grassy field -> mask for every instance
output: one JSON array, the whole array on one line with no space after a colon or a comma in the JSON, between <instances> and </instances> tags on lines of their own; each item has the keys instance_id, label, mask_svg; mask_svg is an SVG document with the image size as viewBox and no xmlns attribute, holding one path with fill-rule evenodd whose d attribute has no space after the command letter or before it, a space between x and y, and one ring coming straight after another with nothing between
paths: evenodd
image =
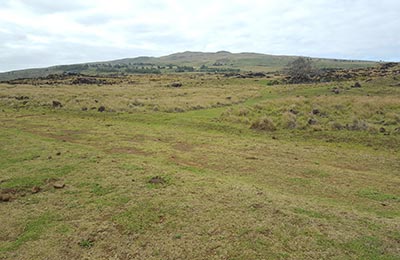
<instances>
[{"instance_id":1,"label":"grassy field","mask_svg":"<svg viewBox=\"0 0 400 260\"><path fill-rule=\"evenodd\" d=\"M391 76L361 82L362 88L352 88L355 82L350 82L268 86L268 80L227 78L204 74L130 76L111 85L72 85L63 83L26 85L0 85L0 237L0 259L300 259L400 259L400 87L396 86L398 79ZM169 87L174 82L182 82L182 88ZM53 100L62 104L53 106ZM105 112L98 111L103 105Z\"/></svg>"},{"instance_id":2,"label":"grassy field","mask_svg":"<svg viewBox=\"0 0 400 260\"><path fill-rule=\"evenodd\" d=\"M214 53L210 52L189 52L176 53L160 57L143 57L131 58L109 61L66 65L54 66L46 68L41 68L21 70L0 73L0 81L22 78L27 78L44 77L53 74L60 74L68 72L80 73L87 75L127 74L148 73L150 69L154 72L171 74L171 73L190 68L190 71L198 71L202 66L206 66L212 73L216 70L228 71L233 70L267 72L273 72L284 69L289 63L294 61L298 57L294 56L287 56L271 55L256 53L232 53L224 51ZM311 58L316 68L336 68L351 69L372 67L379 64L373 61L345 60L315 58Z\"/></svg>"}]
</instances>

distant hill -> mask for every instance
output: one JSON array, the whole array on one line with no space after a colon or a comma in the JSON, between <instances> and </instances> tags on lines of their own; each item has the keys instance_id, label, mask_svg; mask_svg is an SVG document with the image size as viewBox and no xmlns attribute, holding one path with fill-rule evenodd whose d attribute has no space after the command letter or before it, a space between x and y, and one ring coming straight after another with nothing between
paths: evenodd
<instances>
[{"instance_id":1,"label":"distant hill","mask_svg":"<svg viewBox=\"0 0 400 260\"><path fill-rule=\"evenodd\" d=\"M214 53L208 52L182 52L160 57L143 57L129 58L110 61L67 65L62 65L43 68L20 70L0 73L0 81L22 78L44 77L51 74L74 73L93 75L112 74L165 73L194 72L231 72L244 71L267 72L280 70L293 60L298 56L283 56L254 53L232 53L224 51ZM375 66L378 62L369 61L351 60L312 58L314 65L319 68L357 68Z\"/></svg>"}]
</instances>

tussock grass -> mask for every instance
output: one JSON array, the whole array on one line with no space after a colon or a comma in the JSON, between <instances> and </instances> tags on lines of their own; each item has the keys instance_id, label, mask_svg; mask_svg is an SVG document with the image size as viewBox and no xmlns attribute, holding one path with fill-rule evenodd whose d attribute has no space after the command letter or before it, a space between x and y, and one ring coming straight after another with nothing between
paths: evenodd
<instances>
[{"instance_id":1,"label":"tussock grass","mask_svg":"<svg viewBox=\"0 0 400 260\"><path fill-rule=\"evenodd\" d=\"M362 88L345 90L352 82L306 85L267 86L265 82L251 79L218 79L212 75L172 75L142 76L135 79L138 85L88 86L48 86L46 91L37 86L0 86L0 193L10 192L9 188L18 190L8 202L0 202L0 259L206 259L398 259L399 254L400 184L399 135L394 132L399 123L399 89L388 86L391 80L381 79L362 84ZM23 105L8 96L25 94L26 90L32 103ZM48 188L48 181L55 178L67 185L61 189ZM55 98L65 105L56 109L39 103L45 103ZM165 85L177 81L182 82L184 86L172 90ZM106 112L91 111L92 106L106 105ZM331 92L333 84L344 90L338 95ZM39 192L31 192L32 185L42 188ZM89 111L80 110L84 102ZM85 99L78 105L74 99Z\"/></svg>"}]
</instances>

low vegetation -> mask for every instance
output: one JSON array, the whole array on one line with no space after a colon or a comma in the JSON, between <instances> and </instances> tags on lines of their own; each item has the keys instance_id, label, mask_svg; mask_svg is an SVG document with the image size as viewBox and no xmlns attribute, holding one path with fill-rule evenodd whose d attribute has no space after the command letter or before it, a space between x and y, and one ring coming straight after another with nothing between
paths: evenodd
<instances>
[{"instance_id":1,"label":"low vegetation","mask_svg":"<svg viewBox=\"0 0 400 260\"><path fill-rule=\"evenodd\" d=\"M282 73L201 73L151 74L92 77L80 74L67 74L41 78L18 80L0 84L0 259L399 259L400 255L400 107L399 66L332 72L330 81L316 80L306 84L287 84ZM336 75L353 75L347 79Z\"/></svg>"}]
</instances>

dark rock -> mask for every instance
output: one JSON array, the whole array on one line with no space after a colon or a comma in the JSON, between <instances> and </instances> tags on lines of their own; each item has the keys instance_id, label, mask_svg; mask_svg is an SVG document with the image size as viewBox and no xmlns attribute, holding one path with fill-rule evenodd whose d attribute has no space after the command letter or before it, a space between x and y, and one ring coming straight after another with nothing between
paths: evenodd
<instances>
[{"instance_id":1,"label":"dark rock","mask_svg":"<svg viewBox=\"0 0 400 260\"><path fill-rule=\"evenodd\" d=\"M82 110L83 111L87 111L89 109L86 107L82 107L81 111Z\"/></svg>"},{"instance_id":2,"label":"dark rock","mask_svg":"<svg viewBox=\"0 0 400 260\"><path fill-rule=\"evenodd\" d=\"M294 109L290 109L289 112L295 115L296 115L300 112Z\"/></svg>"},{"instance_id":3,"label":"dark rock","mask_svg":"<svg viewBox=\"0 0 400 260\"><path fill-rule=\"evenodd\" d=\"M40 192L41 190L41 188L37 186L33 186L35 187L32 187L31 192L35 194L36 193Z\"/></svg>"},{"instance_id":4,"label":"dark rock","mask_svg":"<svg viewBox=\"0 0 400 260\"><path fill-rule=\"evenodd\" d=\"M245 75L244 74L245 78L251 78L260 77L264 77L267 75L261 72L250 72L248 73Z\"/></svg>"},{"instance_id":5,"label":"dark rock","mask_svg":"<svg viewBox=\"0 0 400 260\"><path fill-rule=\"evenodd\" d=\"M391 62L387 62L389 63L385 63L381 65L381 70L386 70L390 68L394 67L399 63Z\"/></svg>"},{"instance_id":6,"label":"dark rock","mask_svg":"<svg viewBox=\"0 0 400 260\"><path fill-rule=\"evenodd\" d=\"M61 108L62 106L61 102L57 101L52 101L52 107L55 108Z\"/></svg>"},{"instance_id":7,"label":"dark rock","mask_svg":"<svg viewBox=\"0 0 400 260\"><path fill-rule=\"evenodd\" d=\"M105 111L105 107L104 106L100 106L98 109L99 112L104 112Z\"/></svg>"},{"instance_id":8,"label":"dark rock","mask_svg":"<svg viewBox=\"0 0 400 260\"><path fill-rule=\"evenodd\" d=\"M245 158L248 160L257 160L258 158L254 156L250 156Z\"/></svg>"},{"instance_id":9,"label":"dark rock","mask_svg":"<svg viewBox=\"0 0 400 260\"><path fill-rule=\"evenodd\" d=\"M182 83L178 82L173 82L175 83L171 83L170 86L176 88L182 87Z\"/></svg>"},{"instance_id":10,"label":"dark rock","mask_svg":"<svg viewBox=\"0 0 400 260\"><path fill-rule=\"evenodd\" d=\"M59 156L61 155L61 152L57 152L56 155Z\"/></svg>"},{"instance_id":11,"label":"dark rock","mask_svg":"<svg viewBox=\"0 0 400 260\"><path fill-rule=\"evenodd\" d=\"M379 129L380 134L381 133L385 133L386 131L386 129L382 127Z\"/></svg>"},{"instance_id":12,"label":"dark rock","mask_svg":"<svg viewBox=\"0 0 400 260\"><path fill-rule=\"evenodd\" d=\"M27 96L16 96L15 99L20 100L26 100L30 98Z\"/></svg>"},{"instance_id":13,"label":"dark rock","mask_svg":"<svg viewBox=\"0 0 400 260\"><path fill-rule=\"evenodd\" d=\"M361 84L358 82L357 82L351 87L354 88L361 88Z\"/></svg>"},{"instance_id":14,"label":"dark rock","mask_svg":"<svg viewBox=\"0 0 400 260\"><path fill-rule=\"evenodd\" d=\"M154 176L156 177L152 177L149 181L150 184L164 184L166 182L165 179L159 176Z\"/></svg>"},{"instance_id":15,"label":"dark rock","mask_svg":"<svg viewBox=\"0 0 400 260\"><path fill-rule=\"evenodd\" d=\"M314 125L318 123L318 121L316 119L312 118L311 117L308 121L309 126L310 125Z\"/></svg>"},{"instance_id":16,"label":"dark rock","mask_svg":"<svg viewBox=\"0 0 400 260\"><path fill-rule=\"evenodd\" d=\"M70 83L75 85L86 84L100 84L98 85L105 84L111 84L105 80L92 77L79 77L77 78Z\"/></svg>"},{"instance_id":17,"label":"dark rock","mask_svg":"<svg viewBox=\"0 0 400 260\"><path fill-rule=\"evenodd\" d=\"M61 189L65 187L65 184L60 182L57 182L53 184L53 187L56 189Z\"/></svg>"},{"instance_id":18,"label":"dark rock","mask_svg":"<svg viewBox=\"0 0 400 260\"><path fill-rule=\"evenodd\" d=\"M0 202L9 202L11 199L11 195L7 194L0 194Z\"/></svg>"},{"instance_id":19,"label":"dark rock","mask_svg":"<svg viewBox=\"0 0 400 260\"><path fill-rule=\"evenodd\" d=\"M318 109L313 109L312 112L313 115L317 115L320 114L320 110Z\"/></svg>"}]
</instances>

